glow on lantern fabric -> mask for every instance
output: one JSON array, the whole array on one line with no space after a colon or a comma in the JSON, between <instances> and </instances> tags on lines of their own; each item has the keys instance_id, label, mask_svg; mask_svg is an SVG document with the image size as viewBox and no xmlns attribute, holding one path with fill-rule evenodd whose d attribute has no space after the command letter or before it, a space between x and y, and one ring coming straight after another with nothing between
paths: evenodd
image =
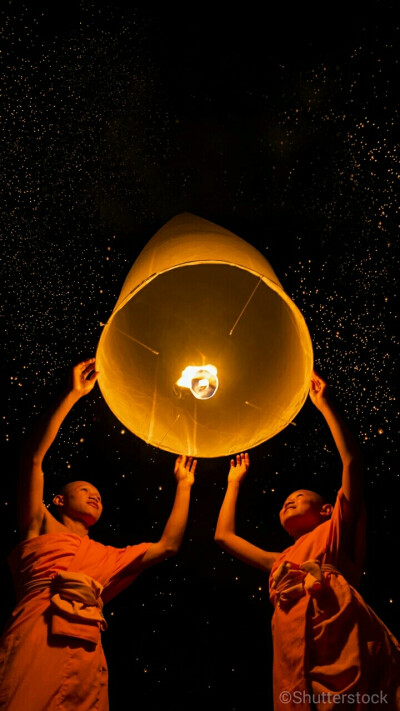
<instances>
[{"instance_id":1,"label":"glow on lantern fabric","mask_svg":"<svg viewBox=\"0 0 400 711\"><path fill-rule=\"evenodd\" d=\"M129 272L114 310L101 335L96 357L100 389L109 407L125 427L149 444L174 453L210 458L232 454L250 449L269 439L286 427L300 410L307 396L313 361L311 339L303 316L283 289L268 261L251 245L228 230L189 213L184 213L173 218L148 242ZM187 366L212 364L218 371L218 391L209 399L197 399L188 388L180 388L176 383Z\"/></svg>"}]
</instances>

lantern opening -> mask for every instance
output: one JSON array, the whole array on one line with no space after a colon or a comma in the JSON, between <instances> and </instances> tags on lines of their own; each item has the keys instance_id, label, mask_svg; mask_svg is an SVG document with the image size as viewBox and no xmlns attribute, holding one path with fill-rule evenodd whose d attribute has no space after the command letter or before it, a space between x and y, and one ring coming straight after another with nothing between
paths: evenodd
<instances>
[{"instance_id":1,"label":"lantern opening","mask_svg":"<svg viewBox=\"0 0 400 711\"><path fill-rule=\"evenodd\" d=\"M219 383L217 375L217 368L212 365L207 365L203 366L187 366L182 373L181 377L177 382L177 386L189 388L196 399L208 399L214 396L218 388Z\"/></svg>"},{"instance_id":2,"label":"lantern opening","mask_svg":"<svg viewBox=\"0 0 400 711\"><path fill-rule=\"evenodd\" d=\"M185 213L175 217L162 227L143 249L127 276L117 303L102 333L96 355L99 386L107 404L123 425L148 444L173 453L208 458L227 456L250 449L271 438L293 421L307 397L313 362L312 343L303 316L284 290L271 266L260 252L247 242L225 229L199 217Z\"/></svg>"}]
</instances>

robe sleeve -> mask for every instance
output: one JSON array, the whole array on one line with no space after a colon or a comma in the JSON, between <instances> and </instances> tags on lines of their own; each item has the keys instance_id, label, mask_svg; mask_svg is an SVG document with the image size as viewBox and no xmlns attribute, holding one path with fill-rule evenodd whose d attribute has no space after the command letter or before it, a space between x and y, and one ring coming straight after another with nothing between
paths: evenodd
<instances>
[{"instance_id":1,"label":"robe sleeve","mask_svg":"<svg viewBox=\"0 0 400 711\"><path fill-rule=\"evenodd\" d=\"M102 594L102 598L104 603L108 602L133 582L136 577L140 574L142 560L144 555L152 543L147 542L121 548L115 548L111 546L106 546L108 563L111 563L111 571L108 580L105 584Z\"/></svg>"}]
</instances>

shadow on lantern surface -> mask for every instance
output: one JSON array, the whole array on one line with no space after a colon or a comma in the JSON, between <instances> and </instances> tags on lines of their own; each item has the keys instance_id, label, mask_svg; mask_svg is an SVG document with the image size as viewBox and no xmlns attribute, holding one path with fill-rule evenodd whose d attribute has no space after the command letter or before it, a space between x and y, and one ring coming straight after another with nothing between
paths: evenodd
<instances>
[{"instance_id":1,"label":"shadow on lantern surface","mask_svg":"<svg viewBox=\"0 0 400 711\"><path fill-rule=\"evenodd\" d=\"M311 341L303 316L284 291L267 260L251 245L232 233L202 218L185 213L172 219L149 241L129 272L114 310L102 333L96 355L100 387L107 404L120 421L136 435L152 445L171 452L203 457L223 456L250 449L280 432L300 410L307 396L313 359ZM191 366L198 370L187 385L178 384L184 371ZM213 383L212 372L203 372L208 367L215 369L216 385L211 396L200 396Z\"/></svg>"}]
</instances>

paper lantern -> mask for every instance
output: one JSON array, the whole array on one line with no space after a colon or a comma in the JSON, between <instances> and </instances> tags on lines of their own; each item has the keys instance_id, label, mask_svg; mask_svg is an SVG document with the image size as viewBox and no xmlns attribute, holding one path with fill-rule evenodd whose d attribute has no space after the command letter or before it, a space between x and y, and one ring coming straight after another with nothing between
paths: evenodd
<instances>
[{"instance_id":1,"label":"paper lantern","mask_svg":"<svg viewBox=\"0 0 400 711\"><path fill-rule=\"evenodd\" d=\"M253 246L227 230L199 217L185 213L170 220L147 244L131 268L113 312L101 335L96 356L100 388L109 407L125 427L151 445L171 452L203 457L230 455L253 448L276 434L288 425L301 408L307 396L313 360L311 340L303 316L285 292L267 260Z\"/></svg>"}]
</instances>

